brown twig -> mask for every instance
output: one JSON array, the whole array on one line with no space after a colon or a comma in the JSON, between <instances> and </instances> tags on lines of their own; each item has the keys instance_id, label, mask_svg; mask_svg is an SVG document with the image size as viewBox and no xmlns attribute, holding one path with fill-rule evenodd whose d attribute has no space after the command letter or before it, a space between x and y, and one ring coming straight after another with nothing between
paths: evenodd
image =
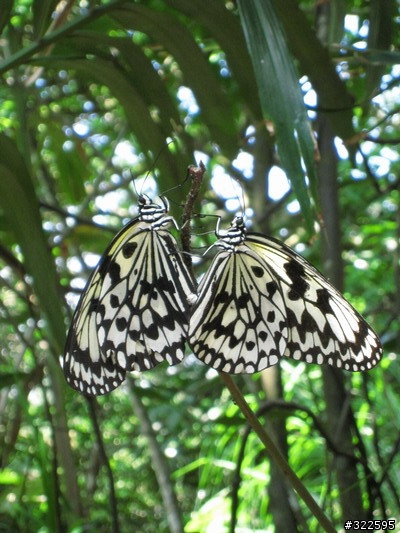
<instances>
[{"instance_id":1,"label":"brown twig","mask_svg":"<svg viewBox=\"0 0 400 533\"><path fill-rule=\"evenodd\" d=\"M187 172L188 178L191 178L191 186L187 196L185 204L183 209L182 220L181 239L182 249L184 253L183 256L185 263L190 270L192 269L192 263L190 253L191 250L190 245L190 222L193 216L194 205L200 190L203 178L206 170L204 165L201 161L198 167L193 165L189 166Z\"/></svg>"},{"instance_id":2,"label":"brown twig","mask_svg":"<svg viewBox=\"0 0 400 533\"><path fill-rule=\"evenodd\" d=\"M336 530L328 518L315 501L307 489L291 468L275 444L250 408L237 386L229 375L221 372L220 376L231 393L234 400L264 445L268 454L275 463L280 469L290 484L307 506L318 521L319 525L328 533L336 533Z\"/></svg>"}]
</instances>

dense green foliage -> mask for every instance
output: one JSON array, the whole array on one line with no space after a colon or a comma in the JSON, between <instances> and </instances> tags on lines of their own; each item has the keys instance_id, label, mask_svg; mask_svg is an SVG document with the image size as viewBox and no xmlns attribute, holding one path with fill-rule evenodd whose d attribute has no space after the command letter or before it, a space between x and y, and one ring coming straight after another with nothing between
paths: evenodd
<instances>
[{"instance_id":1,"label":"dense green foliage","mask_svg":"<svg viewBox=\"0 0 400 533\"><path fill-rule=\"evenodd\" d=\"M235 531L322 531L317 519L281 478L256 434L250 430L220 377L189 355L177 368L161 365L151 372L135 375L114 393L89 402L66 385L59 363L74 305L87 277L115 232L136 213L137 192L166 193L178 221L191 184L185 180L187 166L204 161L207 171L196 208L199 214L221 214L225 225L244 204L251 226L285 240L332 277L381 337L385 354L380 365L368 373L349 375L286 361L261 375L236 377L235 381L268 432L274 435L288 461L338 532L346 519L400 519L399 316L400 309L399 228L399 60L398 6L395 0L337 0L332 2L253 0L246 2L163 0L66 1L6 0L0 7L0 442L0 531L69 531L212 532ZM192 221L192 251L198 258L214 240L215 217L203 216ZM240 181L240 191L226 178L228 174ZM209 255L199 261L199 270L207 268Z\"/></svg>"}]
</instances>

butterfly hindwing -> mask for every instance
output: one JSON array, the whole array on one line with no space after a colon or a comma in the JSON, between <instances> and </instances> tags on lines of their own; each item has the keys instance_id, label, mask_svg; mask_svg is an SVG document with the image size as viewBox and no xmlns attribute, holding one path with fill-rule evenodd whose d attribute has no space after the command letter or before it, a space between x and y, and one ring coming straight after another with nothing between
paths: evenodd
<instances>
[{"instance_id":1,"label":"butterfly hindwing","mask_svg":"<svg viewBox=\"0 0 400 533\"><path fill-rule=\"evenodd\" d=\"M161 196L162 205L154 203L147 197L141 196L139 200L139 216L122 229L109 246L89 280L76 309L67 339L63 368L68 383L74 388L87 395L96 395L110 392L123 382L127 371L149 369L166 359L171 365L178 363L183 357L189 319L187 298L194 290L194 284L178 250L176 241L167 229L176 222L168 214L168 202Z\"/></svg>"},{"instance_id":2,"label":"butterfly hindwing","mask_svg":"<svg viewBox=\"0 0 400 533\"><path fill-rule=\"evenodd\" d=\"M323 276L303 258L279 241L254 233L247 234L242 217L236 217L228 231L221 234L217 229L218 240L216 246L223 249L216 256L200 284L197 299L193 307L188 339L195 355L210 366L228 373L254 373L275 364L283 357L321 364L326 364L355 371L368 369L376 365L382 354L381 344L376 335L361 316Z\"/></svg>"},{"instance_id":3,"label":"butterfly hindwing","mask_svg":"<svg viewBox=\"0 0 400 533\"><path fill-rule=\"evenodd\" d=\"M97 267L90 277L76 309L72 321L68 334L63 362L63 369L67 382L75 389L82 393L90 395L103 394L116 388L124 381L126 372L103 354L100 348L97 332L96 319L96 313L102 282L101 271L103 266L107 263L108 258L105 254Z\"/></svg>"}]
</instances>

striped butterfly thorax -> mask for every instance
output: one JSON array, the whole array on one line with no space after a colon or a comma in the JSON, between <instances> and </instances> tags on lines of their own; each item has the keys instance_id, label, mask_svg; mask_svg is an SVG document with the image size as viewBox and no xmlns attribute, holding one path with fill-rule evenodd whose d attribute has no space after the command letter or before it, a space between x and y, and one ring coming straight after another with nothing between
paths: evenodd
<instances>
[{"instance_id":1,"label":"striped butterfly thorax","mask_svg":"<svg viewBox=\"0 0 400 533\"><path fill-rule=\"evenodd\" d=\"M168 214L169 206L167 198L160 196L161 203L155 203L147 195L140 195L138 205L139 215L125 226L113 239L90 278L81 296L70 327L66 344L63 368L67 381L72 387L86 395L98 395L107 393L119 386L124 380L128 370L148 370L165 360L171 365L179 363L183 358L189 320L188 296L195 291L192 277L183 261L176 241L168 229L173 225L177 227L175 220Z\"/></svg>"},{"instance_id":2,"label":"striped butterfly thorax","mask_svg":"<svg viewBox=\"0 0 400 533\"><path fill-rule=\"evenodd\" d=\"M192 307L188 341L195 355L206 364L218 370L228 373L254 373L278 363L281 358L285 357L310 363L325 364L353 371L363 371L371 368L378 363L382 355L382 348L378 337L361 316L317 269L279 240L256 233L247 233L243 217L237 216L233 221L230 228L224 232L219 231L219 222L216 231L218 240L214 245L221 249L214 258L210 267L200 282L197 299Z\"/></svg>"}]
</instances>

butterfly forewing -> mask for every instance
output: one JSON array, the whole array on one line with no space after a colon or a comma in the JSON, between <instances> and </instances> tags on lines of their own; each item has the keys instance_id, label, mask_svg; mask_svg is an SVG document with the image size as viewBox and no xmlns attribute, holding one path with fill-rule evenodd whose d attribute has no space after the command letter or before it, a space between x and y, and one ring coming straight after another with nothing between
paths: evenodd
<instances>
[{"instance_id":1,"label":"butterfly forewing","mask_svg":"<svg viewBox=\"0 0 400 533\"><path fill-rule=\"evenodd\" d=\"M138 369L146 370L165 360L175 365L183 358L185 341L188 327L188 296L194 292L194 285L189 272L183 262L174 238L168 231L168 227L176 222L167 214L168 202L162 198L163 205L154 203L142 195L139 200L139 216L124 227L111 243L85 288L73 318L67 341L63 367L68 383L83 394L96 395L110 392L123 382L127 371Z\"/></svg>"},{"instance_id":2,"label":"butterfly forewing","mask_svg":"<svg viewBox=\"0 0 400 533\"><path fill-rule=\"evenodd\" d=\"M157 231L143 231L138 235L124 239L115 252L109 269L104 278L98 306L97 321L101 348L103 352L117 362L120 367L125 369L146 370L165 360L171 365L182 361L188 324L188 312L187 295L194 290L190 277L177 250L175 240L165 229Z\"/></svg>"},{"instance_id":3,"label":"butterfly forewing","mask_svg":"<svg viewBox=\"0 0 400 533\"><path fill-rule=\"evenodd\" d=\"M210 268L201 281L197 300L193 308L189 331L189 343L197 357L213 368L230 373L252 373L276 364L282 356L313 363L326 364L355 371L368 369L377 364L383 352L378 338L365 321L332 285L313 267L303 258L279 241L259 234L247 234L241 217L236 217L228 231L224 233L217 232L218 240L216 245L222 249L214 259Z\"/></svg>"}]
</instances>

